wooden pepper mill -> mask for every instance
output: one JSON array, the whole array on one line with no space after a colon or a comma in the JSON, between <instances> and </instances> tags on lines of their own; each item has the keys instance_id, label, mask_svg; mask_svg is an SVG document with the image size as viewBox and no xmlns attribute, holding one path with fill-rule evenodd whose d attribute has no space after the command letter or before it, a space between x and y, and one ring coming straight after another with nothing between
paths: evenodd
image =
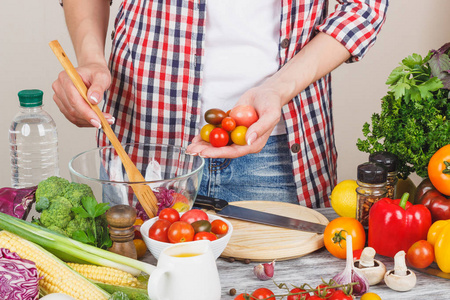
<instances>
[{"instance_id":1,"label":"wooden pepper mill","mask_svg":"<svg viewBox=\"0 0 450 300\"><path fill-rule=\"evenodd\" d=\"M134 224L136 220L136 216L137 214L136 209L128 205L115 205L109 209L106 213L106 218L110 228L109 229L110 236L113 243L109 251L132 258L137 260L137 254L135 245L133 241L134 237Z\"/></svg>"}]
</instances>

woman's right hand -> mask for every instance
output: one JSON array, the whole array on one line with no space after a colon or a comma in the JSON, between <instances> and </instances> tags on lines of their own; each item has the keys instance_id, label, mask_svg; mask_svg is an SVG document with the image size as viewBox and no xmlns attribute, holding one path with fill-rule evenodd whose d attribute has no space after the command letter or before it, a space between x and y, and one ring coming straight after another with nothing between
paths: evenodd
<instances>
[{"instance_id":1,"label":"woman's right hand","mask_svg":"<svg viewBox=\"0 0 450 300\"><path fill-rule=\"evenodd\" d=\"M100 119L82 97L65 71L62 71L59 75L57 80L53 82L52 87L54 92L53 99L61 111L68 120L79 127L86 127L93 126L99 128L101 127ZM102 101L104 92L108 89L111 83L111 76L108 68L106 64L96 63L91 63L77 68L77 71L80 75L88 89L87 96L90 102L95 105ZM110 124L114 123L114 119L110 114L104 113L104 115Z\"/></svg>"}]
</instances>

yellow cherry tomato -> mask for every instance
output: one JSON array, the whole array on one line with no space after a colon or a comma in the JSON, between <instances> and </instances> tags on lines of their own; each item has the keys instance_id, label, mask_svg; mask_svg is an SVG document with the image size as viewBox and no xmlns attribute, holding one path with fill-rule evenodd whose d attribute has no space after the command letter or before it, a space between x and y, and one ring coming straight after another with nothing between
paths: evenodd
<instances>
[{"instance_id":1,"label":"yellow cherry tomato","mask_svg":"<svg viewBox=\"0 0 450 300\"><path fill-rule=\"evenodd\" d=\"M247 127L243 126L237 126L231 133L231 140L232 140L234 144L241 145L246 145L247 143L245 139L246 131L247 133Z\"/></svg>"},{"instance_id":2,"label":"yellow cherry tomato","mask_svg":"<svg viewBox=\"0 0 450 300\"><path fill-rule=\"evenodd\" d=\"M173 208L179 212L180 213L188 211L190 207L189 208L189 204L182 202L177 202L171 207Z\"/></svg>"},{"instance_id":3,"label":"yellow cherry tomato","mask_svg":"<svg viewBox=\"0 0 450 300\"><path fill-rule=\"evenodd\" d=\"M374 293L370 292L368 293L366 293L361 296L360 300L381 300L381 297L378 295Z\"/></svg>"},{"instance_id":4,"label":"yellow cherry tomato","mask_svg":"<svg viewBox=\"0 0 450 300\"><path fill-rule=\"evenodd\" d=\"M203 126L200 132L201 139L207 142L211 141L209 139L209 138L211 131L216 128L216 126L211 124L207 124Z\"/></svg>"}]
</instances>

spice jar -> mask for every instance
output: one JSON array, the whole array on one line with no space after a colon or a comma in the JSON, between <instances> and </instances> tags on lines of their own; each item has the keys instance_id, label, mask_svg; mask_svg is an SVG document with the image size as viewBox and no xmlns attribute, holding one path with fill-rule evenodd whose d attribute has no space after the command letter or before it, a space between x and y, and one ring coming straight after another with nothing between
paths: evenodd
<instances>
[{"instance_id":1,"label":"spice jar","mask_svg":"<svg viewBox=\"0 0 450 300\"><path fill-rule=\"evenodd\" d=\"M386 186L387 190L387 197L391 199L395 199L396 191L396 187L398 180L397 173L398 175L397 169L397 165L398 159L396 155L389 152L378 152L376 153L370 154L369 159L370 162L374 162L383 164L387 170L387 182Z\"/></svg>"},{"instance_id":2,"label":"spice jar","mask_svg":"<svg viewBox=\"0 0 450 300\"><path fill-rule=\"evenodd\" d=\"M368 225L369 212L372 205L382 198L386 197L387 193L386 185L387 179L387 170L385 166L381 164L372 162L365 162L367 163L360 164L357 169L357 182L358 186L356 190L357 194L357 219L366 229Z\"/></svg>"}]
</instances>

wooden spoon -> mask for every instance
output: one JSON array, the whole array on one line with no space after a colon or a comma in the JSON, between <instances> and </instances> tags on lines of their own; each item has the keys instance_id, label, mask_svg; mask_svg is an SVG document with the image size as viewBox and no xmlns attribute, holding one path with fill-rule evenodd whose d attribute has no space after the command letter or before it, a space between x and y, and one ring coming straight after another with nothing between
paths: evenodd
<instances>
[{"instance_id":1,"label":"wooden spoon","mask_svg":"<svg viewBox=\"0 0 450 300\"><path fill-rule=\"evenodd\" d=\"M91 104L87 97L87 88L82 79L72 64L57 40L49 42L51 48L69 76L77 89L81 95L98 116L100 119L103 130L121 159L130 182L145 182L145 179L130 158L124 149L98 106ZM132 184L131 186L139 202L140 202L148 216L151 218L157 215L158 208L157 203L157 199L150 187L145 184Z\"/></svg>"}]
</instances>

